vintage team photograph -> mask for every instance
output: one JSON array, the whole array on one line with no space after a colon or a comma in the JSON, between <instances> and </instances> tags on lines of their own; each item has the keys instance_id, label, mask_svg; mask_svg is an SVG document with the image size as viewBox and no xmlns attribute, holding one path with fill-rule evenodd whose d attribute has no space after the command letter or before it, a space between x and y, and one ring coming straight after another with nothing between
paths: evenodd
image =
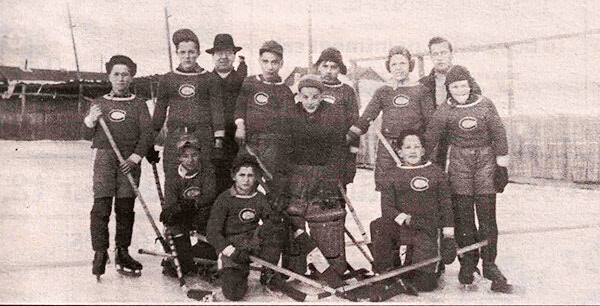
<instances>
[{"instance_id":1,"label":"vintage team photograph","mask_svg":"<svg viewBox=\"0 0 600 306\"><path fill-rule=\"evenodd\" d=\"M475 304L600 304L600 0L415 0L300 1L238 0L82 0L0 0L0 303L5 304Z\"/></svg>"}]
</instances>

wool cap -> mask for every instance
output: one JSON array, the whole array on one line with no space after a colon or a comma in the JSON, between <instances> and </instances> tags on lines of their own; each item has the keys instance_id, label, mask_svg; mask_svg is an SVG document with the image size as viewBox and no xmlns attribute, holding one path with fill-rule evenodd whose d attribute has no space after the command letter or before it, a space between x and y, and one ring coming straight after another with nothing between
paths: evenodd
<instances>
[{"instance_id":1,"label":"wool cap","mask_svg":"<svg viewBox=\"0 0 600 306\"><path fill-rule=\"evenodd\" d=\"M266 42L261 46L259 50L259 54L261 55L265 52L271 52L277 54L282 57L283 57L283 49L282 45L277 42L273 40L271 40Z\"/></svg>"},{"instance_id":2,"label":"wool cap","mask_svg":"<svg viewBox=\"0 0 600 306\"><path fill-rule=\"evenodd\" d=\"M173 35L172 40L175 46L178 46L178 44L184 41L191 41L195 43L198 48L199 48L199 40L195 33L189 29L185 29L180 29L176 31Z\"/></svg>"},{"instance_id":3,"label":"wool cap","mask_svg":"<svg viewBox=\"0 0 600 306\"><path fill-rule=\"evenodd\" d=\"M315 64L315 67L319 67L320 63L329 61L334 62L338 65L340 69L340 73L344 75L347 73L347 67L344 65L341 53L339 50L333 47L330 47L324 50L323 50L320 56Z\"/></svg>"},{"instance_id":4,"label":"wool cap","mask_svg":"<svg viewBox=\"0 0 600 306\"><path fill-rule=\"evenodd\" d=\"M298 91L305 87L311 87L319 89L320 92L323 92L325 88L319 76L313 74L309 74L304 76L303 76L300 80L298 84Z\"/></svg>"},{"instance_id":5,"label":"wool cap","mask_svg":"<svg viewBox=\"0 0 600 306\"><path fill-rule=\"evenodd\" d=\"M120 64L125 65L129 68L129 71L132 77L136 74L137 70L137 65L128 57L124 55L115 55L110 58L109 62L106 63L105 66L107 73L110 74L114 65Z\"/></svg>"},{"instance_id":6,"label":"wool cap","mask_svg":"<svg viewBox=\"0 0 600 306\"><path fill-rule=\"evenodd\" d=\"M446 74L446 78L445 83L446 87L452 83L458 81L467 80L469 83L469 85L472 89L472 85L474 80L469 71L463 66L458 65L454 65Z\"/></svg>"}]
</instances>

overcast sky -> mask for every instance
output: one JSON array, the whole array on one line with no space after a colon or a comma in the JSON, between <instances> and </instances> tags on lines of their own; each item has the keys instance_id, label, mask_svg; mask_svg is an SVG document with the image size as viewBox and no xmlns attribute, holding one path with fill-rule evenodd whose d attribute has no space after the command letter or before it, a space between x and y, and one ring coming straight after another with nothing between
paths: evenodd
<instances>
[{"instance_id":1,"label":"overcast sky","mask_svg":"<svg viewBox=\"0 0 600 306\"><path fill-rule=\"evenodd\" d=\"M120 1L96 0L68 1L0 0L0 61L1 65L20 66L28 59L29 67L74 70L75 64L68 24L67 1L70 5L81 71L100 71L102 58L105 63L112 54L125 54L133 58L138 64L140 75L167 72L168 64L164 11L165 3L169 8L171 33L180 28L190 28L199 35L202 53L200 63L203 67L212 68L211 59L203 50L210 48L215 34L225 32L232 33L236 44L243 47L242 54L247 56L252 71L256 71L257 50L265 40L276 39L284 45L286 66L282 74L288 73L293 67L307 64L307 47L308 1L246 0L242 1L206 0L186 0L166 2L162 0L136 1ZM600 28L600 0L552 1L534 0L524 1L486 0L460 1L432 0L411 1L373 0L344 1L330 0L312 0L314 61L323 48L333 45L341 50L345 59L359 57L384 55L392 45L403 44L414 52L426 50L428 39L434 36L446 36L457 46L502 42L540 36L584 31L586 15L589 29Z\"/></svg>"}]
</instances>

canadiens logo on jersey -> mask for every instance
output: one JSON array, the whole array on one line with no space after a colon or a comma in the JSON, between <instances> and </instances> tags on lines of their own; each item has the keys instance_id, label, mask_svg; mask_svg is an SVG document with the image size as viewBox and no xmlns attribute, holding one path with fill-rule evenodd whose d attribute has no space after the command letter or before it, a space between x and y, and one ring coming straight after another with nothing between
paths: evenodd
<instances>
[{"instance_id":1,"label":"canadiens logo on jersey","mask_svg":"<svg viewBox=\"0 0 600 306\"><path fill-rule=\"evenodd\" d=\"M180 96L187 98L193 97L195 94L195 86L190 84L184 84L180 86L178 91L179 91Z\"/></svg>"},{"instance_id":2,"label":"canadiens logo on jersey","mask_svg":"<svg viewBox=\"0 0 600 306\"><path fill-rule=\"evenodd\" d=\"M394 106L399 107L403 107L408 105L410 100L408 96L402 95L396 95L398 96L394 97L393 102Z\"/></svg>"},{"instance_id":3,"label":"canadiens logo on jersey","mask_svg":"<svg viewBox=\"0 0 600 306\"><path fill-rule=\"evenodd\" d=\"M256 215L256 211L254 209L250 208L243 208L239 213L239 219L244 222L250 222L254 220Z\"/></svg>"},{"instance_id":4,"label":"canadiens logo on jersey","mask_svg":"<svg viewBox=\"0 0 600 306\"><path fill-rule=\"evenodd\" d=\"M477 119L473 117L463 117L459 122L459 127L464 130L471 130L477 127Z\"/></svg>"},{"instance_id":5,"label":"canadiens logo on jersey","mask_svg":"<svg viewBox=\"0 0 600 306\"><path fill-rule=\"evenodd\" d=\"M269 95L267 93L261 92L259 92L254 95L254 102L259 105L265 105L267 104L269 99Z\"/></svg>"},{"instance_id":6,"label":"canadiens logo on jersey","mask_svg":"<svg viewBox=\"0 0 600 306\"><path fill-rule=\"evenodd\" d=\"M184 198L189 199L194 199L200 196L201 194L201 189L195 185L184 190L183 194Z\"/></svg>"},{"instance_id":7,"label":"canadiens logo on jersey","mask_svg":"<svg viewBox=\"0 0 600 306\"><path fill-rule=\"evenodd\" d=\"M411 182L410 183L411 188L416 191L424 191L428 189L429 187L429 181L427 178L419 176L412 178Z\"/></svg>"},{"instance_id":8,"label":"canadiens logo on jersey","mask_svg":"<svg viewBox=\"0 0 600 306\"><path fill-rule=\"evenodd\" d=\"M125 120L126 115L126 111L118 109L116 109L110 111L108 116L111 122L121 122Z\"/></svg>"},{"instance_id":9,"label":"canadiens logo on jersey","mask_svg":"<svg viewBox=\"0 0 600 306\"><path fill-rule=\"evenodd\" d=\"M335 104L336 98L334 96L330 95L322 95L322 100L326 102L331 104Z\"/></svg>"}]
</instances>

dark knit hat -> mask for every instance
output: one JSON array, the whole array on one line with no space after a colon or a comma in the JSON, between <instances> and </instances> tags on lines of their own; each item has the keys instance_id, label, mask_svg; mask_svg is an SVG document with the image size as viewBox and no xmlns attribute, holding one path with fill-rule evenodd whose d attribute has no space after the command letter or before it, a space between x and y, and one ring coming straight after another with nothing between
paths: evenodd
<instances>
[{"instance_id":1,"label":"dark knit hat","mask_svg":"<svg viewBox=\"0 0 600 306\"><path fill-rule=\"evenodd\" d=\"M213 54L215 52L223 50L232 50L235 52L239 52L242 48L243 47L235 46L232 36L229 34L217 34L214 39L213 46L213 48L208 49L205 51L209 54Z\"/></svg>"},{"instance_id":2,"label":"dark knit hat","mask_svg":"<svg viewBox=\"0 0 600 306\"><path fill-rule=\"evenodd\" d=\"M342 58L341 52L337 49L333 47L330 47L324 50L323 50L320 56L316 62L315 67L319 66L321 62L325 62L329 61L334 62L338 65L340 69L340 73L345 76L347 72L347 68L344 64Z\"/></svg>"},{"instance_id":3,"label":"dark knit hat","mask_svg":"<svg viewBox=\"0 0 600 306\"><path fill-rule=\"evenodd\" d=\"M122 55L115 55L110 58L109 62L106 63L105 66L107 73L110 74L114 65L120 64L125 65L127 66L132 77L136 74L137 70L137 66L129 57Z\"/></svg>"},{"instance_id":4,"label":"dark knit hat","mask_svg":"<svg viewBox=\"0 0 600 306\"><path fill-rule=\"evenodd\" d=\"M469 71L465 67L458 65L454 65L446 74L445 86L447 87L449 85L454 82L458 81L467 80L469 83L469 85L472 89L473 87L472 85L474 80L471 75Z\"/></svg>"},{"instance_id":5,"label":"dark knit hat","mask_svg":"<svg viewBox=\"0 0 600 306\"><path fill-rule=\"evenodd\" d=\"M388 72L390 71L390 67L389 66L391 58L395 55L399 54L403 55L408 59L409 63L409 70L411 73L414 68L415 64L414 58L413 60L410 52L406 47L399 45L398 45L391 48L388 53L387 59L385 65Z\"/></svg>"},{"instance_id":6,"label":"dark knit hat","mask_svg":"<svg viewBox=\"0 0 600 306\"><path fill-rule=\"evenodd\" d=\"M173 33L173 35L172 40L175 46L178 46L178 44L184 41L191 41L195 43L198 48L200 47L198 38L194 32L189 29L180 29Z\"/></svg>"},{"instance_id":7,"label":"dark knit hat","mask_svg":"<svg viewBox=\"0 0 600 306\"><path fill-rule=\"evenodd\" d=\"M323 92L325 88L319 76L312 74L307 74L300 79L298 86L298 91L305 87L313 87L319 89L320 92Z\"/></svg>"},{"instance_id":8,"label":"dark knit hat","mask_svg":"<svg viewBox=\"0 0 600 306\"><path fill-rule=\"evenodd\" d=\"M282 45L277 42L273 40L265 42L260 48L259 51L259 55L261 55L265 52L270 52L278 54L279 56L283 57L283 49Z\"/></svg>"}]
</instances>

